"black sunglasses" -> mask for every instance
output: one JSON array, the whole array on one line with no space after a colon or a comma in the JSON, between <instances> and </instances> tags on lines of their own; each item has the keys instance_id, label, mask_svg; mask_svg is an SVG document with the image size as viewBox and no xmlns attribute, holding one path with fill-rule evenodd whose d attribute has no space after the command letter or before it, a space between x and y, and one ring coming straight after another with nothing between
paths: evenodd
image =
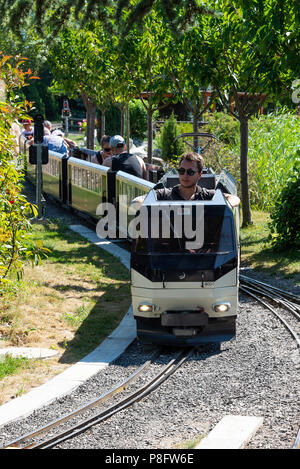
<instances>
[{"instance_id":1,"label":"black sunglasses","mask_svg":"<svg viewBox=\"0 0 300 469\"><path fill-rule=\"evenodd\" d=\"M111 150L111 148L103 148L103 151L108 152L112 151Z\"/></svg>"},{"instance_id":2,"label":"black sunglasses","mask_svg":"<svg viewBox=\"0 0 300 469\"><path fill-rule=\"evenodd\" d=\"M190 176L193 176L196 172L200 172L189 168L190 169L185 170L185 168L181 167L179 169L178 167L178 172L180 175L184 175L186 171L186 173Z\"/></svg>"}]
</instances>

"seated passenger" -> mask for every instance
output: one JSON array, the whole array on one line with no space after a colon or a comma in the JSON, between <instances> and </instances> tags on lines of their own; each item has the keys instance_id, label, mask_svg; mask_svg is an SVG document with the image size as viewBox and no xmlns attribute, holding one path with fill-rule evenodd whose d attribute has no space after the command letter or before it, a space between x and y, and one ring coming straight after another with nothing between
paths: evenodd
<instances>
[{"instance_id":1,"label":"seated passenger","mask_svg":"<svg viewBox=\"0 0 300 469\"><path fill-rule=\"evenodd\" d=\"M50 121L45 120L44 123L44 135L51 135L52 127L52 125Z\"/></svg>"},{"instance_id":2,"label":"seated passenger","mask_svg":"<svg viewBox=\"0 0 300 469\"><path fill-rule=\"evenodd\" d=\"M27 120L23 121L23 129L21 133L21 136L23 136L27 139L25 140L29 140L33 139L34 132L34 128L31 124L31 120Z\"/></svg>"},{"instance_id":3,"label":"seated passenger","mask_svg":"<svg viewBox=\"0 0 300 469\"><path fill-rule=\"evenodd\" d=\"M198 186L197 184L202 175L202 171L204 166L204 158L197 153L190 152L183 154L180 160L178 171L180 184L172 188L156 189L157 200L211 200L215 194L215 190L211 190ZM235 207L239 205L240 201L239 197L229 194L224 193L224 195L231 206ZM136 206L143 203L145 196L136 197L133 202Z\"/></svg>"},{"instance_id":4,"label":"seated passenger","mask_svg":"<svg viewBox=\"0 0 300 469\"><path fill-rule=\"evenodd\" d=\"M68 152L68 147L65 141L63 132L59 130L55 130L52 134L44 136L44 140L43 143L48 145L48 149L58 153L65 154L69 153Z\"/></svg>"},{"instance_id":5,"label":"seated passenger","mask_svg":"<svg viewBox=\"0 0 300 469\"><path fill-rule=\"evenodd\" d=\"M110 167L112 171L117 171L121 170L128 173L141 178L147 179L147 173L146 166L143 160L139 156L126 152L126 146L125 141L123 137L119 135L114 135L110 140L110 144L112 151L113 155L105 159L103 163L104 166Z\"/></svg>"},{"instance_id":6,"label":"seated passenger","mask_svg":"<svg viewBox=\"0 0 300 469\"><path fill-rule=\"evenodd\" d=\"M96 153L96 155L92 156L91 161L93 163L102 165L104 160L108 157L112 155L112 151L110 145L110 136L104 135L101 139L101 150Z\"/></svg>"}]
</instances>

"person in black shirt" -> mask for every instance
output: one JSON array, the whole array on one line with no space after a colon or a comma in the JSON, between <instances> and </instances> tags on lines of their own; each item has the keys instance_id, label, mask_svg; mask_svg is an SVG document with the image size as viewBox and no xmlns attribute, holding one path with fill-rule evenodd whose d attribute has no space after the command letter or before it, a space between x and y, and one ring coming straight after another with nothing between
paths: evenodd
<instances>
[{"instance_id":1,"label":"person in black shirt","mask_svg":"<svg viewBox=\"0 0 300 469\"><path fill-rule=\"evenodd\" d=\"M128 173L141 178L147 179L147 175L146 166L143 160L139 156L126 152L126 146L125 141L123 137L119 135L114 135L110 140L110 145L112 150L113 156L107 158L103 163L104 166L110 167L112 171L117 171L121 170Z\"/></svg>"},{"instance_id":2,"label":"person in black shirt","mask_svg":"<svg viewBox=\"0 0 300 469\"><path fill-rule=\"evenodd\" d=\"M111 137L107 135L103 135L101 139L101 150L97 152L93 157L92 155L91 162L93 163L103 165L104 160L113 154L110 145L110 139Z\"/></svg>"},{"instance_id":3,"label":"person in black shirt","mask_svg":"<svg viewBox=\"0 0 300 469\"><path fill-rule=\"evenodd\" d=\"M204 166L204 161L202 156L194 152L189 152L184 154L183 154L180 160L178 171L180 184L172 188L156 189L156 195L158 200L211 200L215 194L215 190L208 190L197 185L198 182L202 175L202 171ZM224 195L231 206L234 207L239 205L240 201L239 197L229 194L224 193ZM141 196L133 200L135 204L141 204L144 200L145 196Z\"/></svg>"}]
</instances>

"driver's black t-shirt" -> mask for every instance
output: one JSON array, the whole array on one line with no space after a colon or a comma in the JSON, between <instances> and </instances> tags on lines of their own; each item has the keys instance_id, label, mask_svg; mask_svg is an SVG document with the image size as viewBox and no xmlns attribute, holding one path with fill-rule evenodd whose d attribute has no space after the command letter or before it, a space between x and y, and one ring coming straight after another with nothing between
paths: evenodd
<instances>
[{"instance_id":1,"label":"driver's black t-shirt","mask_svg":"<svg viewBox=\"0 0 300 469\"><path fill-rule=\"evenodd\" d=\"M157 196L157 200L184 200L180 193L179 187L181 186L177 185L176 186L172 188L173 189L169 188L158 189L155 191ZM193 200L211 200L215 194L215 190L211 190L204 188L201 187L197 185L196 188L195 196L194 196Z\"/></svg>"}]
</instances>

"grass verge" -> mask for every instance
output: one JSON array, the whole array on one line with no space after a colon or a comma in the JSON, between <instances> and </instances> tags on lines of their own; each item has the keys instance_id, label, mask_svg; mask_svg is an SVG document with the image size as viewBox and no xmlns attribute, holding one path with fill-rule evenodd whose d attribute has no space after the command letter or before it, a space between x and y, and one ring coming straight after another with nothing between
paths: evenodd
<instances>
[{"instance_id":1,"label":"grass verge","mask_svg":"<svg viewBox=\"0 0 300 469\"><path fill-rule=\"evenodd\" d=\"M256 270L262 271L272 275L278 275L287 278L291 278L296 284L300 284L300 252L295 250L283 251L275 251L269 247L267 240L269 234L268 223L270 221L269 214L265 212L252 211L253 225L241 230L240 234L241 240L241 265L251 267Z\"/></svg>"},{"instance_id":2,"label":"grass verge","mask_svg":"<svg viewBox=\"0 0 300 469\"><path fill-rule=\"evenodd\" d=\"M59 220L48 220L33 227L33 238L41 240L44 246L51 250L47 259L40 265L34 268L27 266L22 280L15 289L2 298L0 318L0 347L13 346L43 347L58 350L57 358L44 360L30 360L31 366L29 370L16 369L15 376L6 375L0 382L0 404L6 400L20 394L20 390L27 391L34 385L40 384L82 358L100 344L117 326L130 306L129 272L118 260L69 230L67 225Z\"/></svg>"}]
</instances>

